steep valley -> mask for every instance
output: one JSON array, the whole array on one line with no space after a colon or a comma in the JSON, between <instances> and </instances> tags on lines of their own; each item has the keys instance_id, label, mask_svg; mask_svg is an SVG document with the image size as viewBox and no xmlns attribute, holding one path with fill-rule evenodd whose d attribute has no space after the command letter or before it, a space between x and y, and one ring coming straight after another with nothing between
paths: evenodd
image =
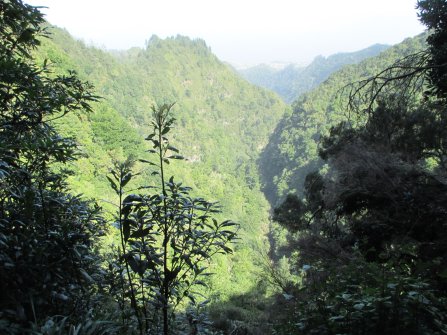
<instances>
[{"instance_id":1,"label":"steep valley","mask_svg":"<svg viewBox=\"0 0 447 335\"><path fill-rule=\"evenodd\" d=\"M420 20L431 30L392 46L377 44L358 52L316 57L308 67L290 66L280 70L263 65L239 72L218 58L204 40L179 35L166 38L150 37L142 48L115 51L93 46L48 23L38 8L17 0L0 1L0 273L0 334L31 334L106 335L189 334L193 335L366 334L447 334L447 243L447 147L447 85L447 25L433 26L447 11L447 6L429 7L445 0L418 0Z\"/></svg>"},{"instance_id":2,"label":"steep valley","mask_svg":"<svg viewBox=\"0 0 447 335\"><path fill-rule=\"evenodd\" d=\"M163 40L155 36L149 40L145 49L134 48L125 52L109 52L90 46L74 39L65 31L51 27L51 39L45 39L37 54L38 60L49 59L56 72L63 73L73 68L81 78L92 83L101 100L93 106L92 114L66 117L58 126L63 134L75 136L85 154L75 164L71 183L73 191L100 201L107 210L112 210L108 203L116 202L105 177L113 165L113 161L128 157L143 158L148 147L144 140L150 129L151 117L151 106L175 102L174 111L176 120L172 142L188 160L169 166L168 173L193 188L195 194L221 203L223 210L218 218L234 220L240 224L239 237L231 257L216 257L210 267L215 274L210 280L211 306L222 315L214 318L231 320L236 309L237 318L253 324L266 317L264 311L240 302L248 299L255 301L266 294L267 282L265 271L270 247L267 236L271 228L270 217L271 207L279 204L284 195L290 192L300 192L306 174L323 166L318 159L318 137L344 117L344 100L337 95L344 85L372 74L401 56L422 49L423 38L410 39L378 56L366 60L357 65L350 65L335 73L319 87L298 99L290 108L276 94L248 83L215 57L204 41L179 36ZM153 178L147 174L138 181L143 184L150 184ZM226 300L228 307L221 307ZM136 169L142 168L138 163Z\"/></svg>"},{"instance_id":3,"label":"steep valley","mask_svg":"<svg viewBox=\"0 0 447 335\"><path fill-rule=\"evenodd\" d=\"M105 177L109 172L113 160L123 159L130 155L136 158L145 158L147 145L143 139L150 132L151 106L166 103L175 103L173 110L176 121L171 141L188 160L170 165L168 173L194 189L194 193L207 199L220 202L223 211L219 217L234 220L240 224L239 240L234 247L235 251L231 257L217 258L211 268L216 274L210 282L215 301L224 301L235 294L242 294L255 288L258 284L260 267L269 247L266 239L269 223L270 207L261 190L257 162L258 158L275 126L282 116L289 108L275 94L252 85L240 78L214 56L203 41L180 36L163 40L154 36L149 40L146 49L132 49L126 52L111 53L92 47L74 39L65 31L51 27L51 39L43 40L37 54L38 59L49 59L56 72L63 73L69 69L75 70L81 78L93 84L97 93L102 98L94 105L92 114L67 117L58 127L63 134L75 136L85 154L74 165L75 174L71 181L73 191L87 197L101 200L104 207L109 209L107 202L116 202ZM149 178L141 183L152 183Z\"/></svg>"}]
</instances>

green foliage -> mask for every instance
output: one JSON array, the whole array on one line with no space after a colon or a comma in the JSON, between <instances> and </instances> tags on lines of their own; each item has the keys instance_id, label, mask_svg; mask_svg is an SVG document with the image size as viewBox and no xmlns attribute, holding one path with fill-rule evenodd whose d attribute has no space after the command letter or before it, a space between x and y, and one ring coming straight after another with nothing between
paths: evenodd
<instances>
[{"instance_id":1,"label":"green foliage","mask_svg":"<svg viewBox=\"0 0 447 335\"><path fill-rule=\"evenodd\" d=\"M282 303L285 308L282 315L278 317L281 322L276 322L275 330L280 334L341 334L442 334L445 330L445 297L439 297L437 291L428 283L421 278L405 275L393 270L385 264L380 265L364 261L360 258L354 257L350 263L333 265L325 264L325 268L317 267L304 267L303 276L309 285L293 293L293 299Z\"/></svg>"},{"instance_id":2,"label":"green foliage","mask_svg":"<svg viewBox=\"0 0 447 335\"><path fill-rule=\"evenodd\" d=\"M36 53L37 60L47 58L53 63L56 73L63 73L70 68L74 68L80 78L85 78L94 84L97 92L105 98L93 105L93 112L86 117L68 117L56 125L61 133L77 137L83 156L71 165L74 175L69 178L71 188L90 197L106 201L103 206L110 210L108 202L112 202L115 197L104 176L112 164L111 156L121 161L130 156L137 157L150 146L142 140L149 131L152 117L147 111L147 105L160 105L168 101L177 101L176 128L172 138L180 151L187 153L185 164L171 164L165 167L170 175L182 176L182 181L193 188L191 196L198 194L211 201L219 200L222 206L222 213L217 213L216 218L221 222L228 216L241 223L239 234L242 240L235 247L234 253L228 257L215 257L210 265L211 271L220 274L210 279L215 301L228 299L232 295L249 291L255 285L258 268L258 249L265 253L268 248L266 237L269 225L269 205L260 189L257 159L276 123L287 108L275 94L249 84L234 73L214 56L204 42L179 36L165 39L152 38L145 49L136 48L123 52L113 54L87 45L72 38L67 32L50 26L51 39L41 40L42 45ZM145 178L153 183L157 176L137 176L134 181Z\"/></svg>"},{"instance_id":3,"label":"green foliage","mask_svg":"<svg viewBox=\"0 0 447 335\"><path fill-rule=\"evenodd\" d=\"M419 15L420 19L428 28L432 30L432 34L427 39L431 57L427 64L430 68L430 79L434 89L439 96L446 97L447 87L446 85L447 73L445 69L445 65L447 58L447 48L446 37L447 33L446 18L446 3L441 0L420 0L417 4L418 9L420 10Z\"/></svg>"},{"instance_id":4,"label":"green foliage","mask_svg":"<svg viewBox=\"0 0 447 335\"><path fill-rule=\"evenodd\" d=\"M87 319L81 321L75 325L71 324L70 323L67 317L51 317L53 318L48 318L42 326L34 325L33 334L40 335L105 335L120 334L121 328L118 324L110 321L100 321Z\"/></svg>"},{"instance_id":5,"label":"green foliage","mask_svg":"<svg viewBox=\"0 0 447 335\"><path fill-rule=\"evenodd\" d=\"M38 323L52 315L66 315L72 321L83 317L93 306L100 286L94 284L101 281L102 275L99 266L101 260L95 251L97 239L102 233L103 220L99 214L99 208L68 192L66 182L69 173L63 168L77 156L76 144L72 138L63 137L55 129L51 122L66 115L90 110L89 104L97 99L92 93L90 85L82 82L73 74L62 76L52 76L48 66L38 67L30 52L39 44L38 37L44 33L42 26L43 19L38 10L19 1L3 1L0 5L0 178L2 186L0 192L0 332L4 334L22 333L29 329L31 322Z\"/></svg>"},{"instance_id":6,"label":"green foliage","mask_svg":"<svg viewBox=\"0 0 447 335\"><path fill-rule=\"evenodd\" d=\"M284 318L277 328L282 332L330 334L337 333L360 334L440 334L447 332L446 279L443 270L447 265L447 237L446 222L447 214L445 152L445 113L446 101L442 93L442 84L433 79L433 67L445 70L445 63L433 64L433 55L424 51L406 57L374 76L351 86L349 101L350 110L359 122L341 122L320 140L320 155L329 164L325 175L314 173L307 176L303 197L289 197L275 212L275 218L294 234L293 245L299 249L296 270L302 272L303 282L294 288L288 308L292 317ZM434 7L432 11L440 11L434 17L445 17L446 7Z\"/></svg>"},{"instance_id":7,"label":"green foliage","mask_svg":"<svg viewBox=\"0 0 447 335\"><path fill-rule=\"evenodd\" d=\"M197 286L208 286L204 281L210 274L206 266L216 253L228 254L232 251L228 245L235 239L234 222L227 220L220 223L211 216L220 212L218 204L206 201L202 198L194 198L190 196L191 188L174 181L174 177L165 180L165 165L174 160L182 160L178 149L172 146L167 137L175 121L170 114L173 105L163 105L158 108L153 108L153 132L146 138L152 145L151 153L155 154L156 158L154 162L143 159L142 162L157 169L151 173L160 177L158 186L144 186L139 189L156 189L159 193L139 194L125 194L125 188L132 178L132 172L128 162L118 165L109 179L112 188L119 197L120 204L117 222L120 230L121 244L119 259L124 264L128 282L124 284L124 290L130 289L131 304L139 321L140 333L147 333L148 329L156 330L162 322L164 334L172 333L171 326L175 309L187 297L194 306L204 307L208 301L196 301L198 295Z\"/></svg>"}]
</instances>

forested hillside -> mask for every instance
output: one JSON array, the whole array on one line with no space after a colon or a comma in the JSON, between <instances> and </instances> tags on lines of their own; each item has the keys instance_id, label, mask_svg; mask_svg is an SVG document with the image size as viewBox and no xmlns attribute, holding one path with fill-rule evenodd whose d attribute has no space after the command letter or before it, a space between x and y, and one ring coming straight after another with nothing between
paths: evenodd
<instances>
[{"instance_id":1,"label":"forested hillside","mask_svg":"<svg viewBox=\"0 0 447 335\"><path fill-rule=\"evenodd\" d=\"M260 162L263 185L266 195L273 205L277 205L288 192L297 192L302 195L305 177L308 173L323 168L323 163L318 154L319 143L321 136L328 134L330 128L349 116L346 110L347 105L346 92L342 88L351 83L372 76L401 58L422 50L426 47L425 43L426 35L407 39L401 43L388 49L379 55L365 60L358 64L346 66L339 71L333 74L315 90L301 96L298 100L294 102L292 112L280 121L271 137L268 145L262 154Z\"/></svg>"},{"instance_id":2,"label":"forested hillside","mask_svg":"<svg viewBox=\"0 0 447 335\"><path fill-rule=\"evenodd\" d=\"M93 84L98 95L102 97L92 113L82 118L71 117L59 125L63 133L75 135L87 155L77 162L77 170L72 182L73 190L97 199L110 198L112 194L105 176L110 168L112 160L132 155L138 158L145 158L143 139L148 133L152 116L150 110L152 105L175 103L173 111L176 122L172 142L188 160L182 164L174 164L169 171L198 193L220 203L223 208L222 216L241 223L240 241L236 246L235 255L226 263L219 266L215 294L228 295L245 291L256 284L256 252L268 247L265 243L265 235L268 225L268 205L260 191L256 161L276 123L287 108L275 94L248 84L237 76L214 56L203 41L180 36L163 40L155 36L150 39L145 49L132 49L127 52L111 54L76 41L64 31L51 27L51 39L45 39L37 54L40 60L46 58L53 63L56 71L74 69L80 76Z\"/></svg>"},{"instance_id":3,"label":"forested hillside","mask_svg":"<svg viewBox=\"0 0 447 335\"><path fill-rule=\"evenodd\" d=\"M131 185L156 185L158 176L151 174L154 168L138 160L151 161L148 150L153 148L145 139L153 130L154 113L152 109L173 104L168 116L175 119L171 126L163 128L170 137L170 149L180 152L187 160L180 162L171 158L171 164L164 164L165 175L192 188L191 194L219 203L223 211L215 214L218 221L230 219L238 224L238 242L227 247L235 251L227 257L216 255L207 266L207 272L216 274L200 284L199 294L206 293L207 298L225 313L221 303L227 301L233 295L245 293L257 287L261 278L259 264L269 251L267 237L269 218L269 205L261 191L256 161L276 123L288 108L275 94L249 84L216 58L204 42L179 36L162 40L153 35L145 49L132 49L126 52L110 53L75 40L67 32L47 25L48 37L39 37L39 47L30 49L35 60L29 60L27 40L23 40L25 52L10 55L45 68L43 74L58 78L66 78L71 74L93 85L93 97L85 114L81 108L54 118L51 123L60 136L74 139L80 152L68 165L56 160L55 169L70 170L63 176L72 194L79 194L82 199L92 199L105 209L103 214L110 223L104 227L109 233L102 241L101 250L119 247L119 230L115 230L112 223L116 205L120 204L116 183L107 178L118 176L119 163L128 159L135 160ZM5 24L24 19L23 27L27 28L26 20L39 19L38 14L29 14L18 1L5 7ZM11 39L21 39L21 25ZM37 23L30 31L42 34ZM24 13L24 17L16 15L13 20L8 18L12 13Z\"/></svg>"},{"instance_id":4,"label":"forested hillside","mask_svg":"<svg viewBox=\"0 0 447 335\"><path fill-rule=\"evenodd\" d=\"M261 87L267 88L279 94L287 103L291 103L305 93L316 87L328 78L334 72L346 65L352 64L356 64L367 58L374 57L389 47L389 46L377 44L359 51L347 53L338 53L327 57L319 56L314 59L309 65L301 67L293 64L289 65L284 68L279 70L264 64L245 69L239 70L239 73L250 82Z\"/></svg>"}]
</instances>

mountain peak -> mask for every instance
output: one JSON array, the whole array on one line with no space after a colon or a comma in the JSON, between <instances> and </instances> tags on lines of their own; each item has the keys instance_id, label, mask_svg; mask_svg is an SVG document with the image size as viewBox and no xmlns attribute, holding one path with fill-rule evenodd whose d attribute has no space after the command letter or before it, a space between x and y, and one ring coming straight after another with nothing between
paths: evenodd
<instances>
[{"instance_id":1,"label":"mountain peak","mask_svg":"<svg viewBox=\"0 0 447 335\"><path fill-rule=\"evenodd\" d=\"M210 48L203 39L197 38L191 38L187 36L178 34L174 36L170 36L163 39L158 36L154 34L150 38L146 43L146 49L155 48L159 48L165 46L173 46L175 45L185 47L191 47L198 48L210 51Z\"/></svg>"}]
</instances>

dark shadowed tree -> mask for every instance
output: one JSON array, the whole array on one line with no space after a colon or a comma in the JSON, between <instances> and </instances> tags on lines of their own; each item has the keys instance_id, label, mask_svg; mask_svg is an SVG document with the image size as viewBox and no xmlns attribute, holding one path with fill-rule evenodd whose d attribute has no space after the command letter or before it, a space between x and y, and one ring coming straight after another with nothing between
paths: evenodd
<instances>
[{"instance_id":1,"label":"dark shadowed tree","mask_svg":"<svg viewBox=\"0 0 447 335\"><path fill-rule=\"evenodd\" d=\"M76 158L76 144L73 139L61 137L50 122L69 113L76 113L89 110L89 102L96 100L88 84L82 82L72 73L62 76L53 76L46 63L39 66L32 57L32 50L39 45L39 39L46 36L42 15L37 9L18 0L0 2L0 228L0 334L25 333L32 325L39 325L48 317L55 315L66 315L73 321L84 317L92 305L98 286L94 285L100 277L98 264L100 260L94 251L96 238L99 234L102 221L97 208L69 193L65 181L67 177L66 164Z\"/></svg>"},{"instance_id":2,"label":"dark shadowed tree","mask_svg":"<svg viewBox=\"0 0 447 335\"><path fill-rule=\"evenodd\" d=\"M330 166L324 177L314 174L308 177L303 199L290 197L275 211L275 219L296 234L293 244L300 251L296 269L303 275L303 284L293 292L293 316L277 328L300 333L337 334L440 334L447 331L446 309L447 291L447 191L445 158L446 123L445 76L447 67L443 50L447 42L445 20L447 13L446 1L419 1L420 18L433 32L428 40L429 50L406 58L369 79L352 86L350 101L359 122L355 128L349 121L332 128L330 135L320 140L320 155Z\"/></svg>"}]
</instances>

